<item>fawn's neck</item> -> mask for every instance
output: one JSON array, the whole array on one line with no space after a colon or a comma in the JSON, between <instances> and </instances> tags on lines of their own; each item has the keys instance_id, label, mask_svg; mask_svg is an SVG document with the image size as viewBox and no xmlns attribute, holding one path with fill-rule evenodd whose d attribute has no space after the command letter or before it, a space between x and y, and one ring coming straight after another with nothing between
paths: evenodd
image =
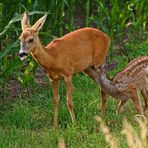
<instances>
[{"instance_id":1,"label":"fawn's neck","mask_svg":"<svg viewBox=\"0 0 148 148\"><path fill-rule=\"evenodd\" d=\"M111 95L112 93L113 95L116 91L116 87L113 83L112 81L107 78L107 74L105 73L101 73L98 78L101 88L106 92Z\"/></svg>"}]
</instances>

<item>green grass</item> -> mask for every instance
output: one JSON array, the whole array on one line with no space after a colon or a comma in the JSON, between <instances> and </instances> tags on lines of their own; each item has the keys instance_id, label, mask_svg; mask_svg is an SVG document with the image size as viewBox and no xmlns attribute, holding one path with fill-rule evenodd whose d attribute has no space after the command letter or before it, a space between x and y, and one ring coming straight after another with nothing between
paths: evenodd
<instances>
[{"instance_id":1,"label":"green grass","mask_svg":"<svg viewBox=\"0 0 148 148\"><path fill-rule=\"evenodd\" d=\"M17 98L15 103L11 104L1 111L0 118L0 147L12 147L16 146L21 147L56 147L60 138L63 137L68 147L105 147L107 145L105 141L104 136L99 130L97 123L94 119L94 115L100 115L100 107L101 103L100 96L97 85L96 85L86 76L81 74L74 77L74 90L73 98L76 116L78 127L74 127L71 122L70 116L66 104L65 94L65 89L62 84L60 94L61 98L59 106L59 129L53 132L53 101L51 93L51 88L43 88L38 86L38 91L27 98ZM133 118L136 114L135 106L130 101L125 108L125 112L120 115L116 116L116 107L117 101L110 98L109 97L105 119L107 124L111 130L122 142L123 147L127 147L125 146L126 140L120 132L122 128L122 122L125 116L135 124L131 124L135 126L137 125Z\"/></svg>"},{"instance_id":2,"label":"green grass","mask_svg":"<svg viewBox=\"0 0 148 148\"><path fill-rule=\"evenodd\" d=\"M42 87L38 85L33 86L34 92L28 96L22 95L16 99L13 103L8 102L8 105L3 107L0 112L0 147L3 148L9 147L10 148L18 147L27 148L29 147L34 148L56 148L60 139L63 138L67 147L76 148L97 148L110 147L105 141L104 134L99 130L99 125L94 118L96 115L100 115L101 98L100 97L99 87L90 79L82 73L74 76L73 81L74 86L73 99L77 123L76 127L73 126L70 117L66 104L65 90L65 86L62 80L60 87L59 117L59 128L54 131L53 124L53 101L51 87L49 83L49 87ZM126 139L123 134L120 133L123 128L123 121L125 117L130 121L133 127L138 131L139 129L138 125L135 121L135 116L137 113L135 107L131 101L128 102L124 110L124 112L118 115L116 113L116 109L118 101L109 97L107 104L106 114L104 119L106 123L110 130L117 139L122 148L126 148L128 147ZM113 71L112 76L120 69L126 65L125 57L119 56L115 59L120 62L117 70ZM148 55L147 51L147 42L139 45L145 51L145 55ZM141 55L144 53L141 51ZM143 99L140 100L143 102ZM139 47L133 48L135 49ZM138 48L136 51L138 52ZM132 44L129 45L132 46Z\"/></svg>"}]
</instances>

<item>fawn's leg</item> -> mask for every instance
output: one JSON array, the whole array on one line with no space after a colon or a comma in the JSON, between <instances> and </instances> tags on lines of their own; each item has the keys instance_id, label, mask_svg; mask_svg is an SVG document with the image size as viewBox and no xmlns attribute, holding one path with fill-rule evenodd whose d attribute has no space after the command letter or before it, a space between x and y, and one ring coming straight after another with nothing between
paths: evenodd
<instances>
[{"instance_id":1,"label":"fawn's leg","mask_svg":"<svg viewBox=\"0 0 148 148\"><path fill-rule=\"evenodd\" d=\"M101 110L101 116L103 117L105 114L106 107L107 95L104 91L101 90L101 97L102 101Z\"/></svg>"},{"instance_id":2,"label":"fawn's leg","mask_svg":"<svg viewBox=\"0 0 148 148\"><path fill-rule=\"evenodd\" d=\"M135 88L132 93L132 99L136 107L138 112L141 114L143 114L143 112L141 106L141 105L138 98L137 91Z\"/></svg>"},{"instance_id":3,"label":"fawn's leg","mask_svg":"<svg viewBox=\"0 0 148 148\"><path fill-rule=\"evenodd\" d=\"M58 108L59 94L59 87L58 89L59 85L59 80L56 80L52 79L52 85L53 91L54 105L54 127L57 128L58 126Z\"/></svg>"},{"instance_id":4,"label":"fawn's leg","mask_svg":"<svg viewBox=\"0 0 148 148\"><path fill-rule=\"evenodd\" d=\"M144 99L145 103L144 111L148 110L148 90L145 88L141 90L141 93Z\"/></svg>"},{"instance_id":5,"label":"fawn's leg","mask_svg":"<svg viewBox=\"0 0 148 148\"><path fill-rule=\"evenodd\" d=\"M70 114L73 124L76 124L75 116L74 111L72 97L73 88L72 81L72 76L67 77L65 78L66 86L67 100L67 104Z\"/></svg>"},{"instance_id":6,"label":"fawn's leg","mask_svg":"<svg viewBox=\"0 0 148 148\"><path fill-rule=\"evenodd\" d=\"M122 112L123 108L127 102L129 100L127 99L125 100L123 100L118 103L118 107L116 108L118 108L118 112Z\"/></svg>"}]
</instances>

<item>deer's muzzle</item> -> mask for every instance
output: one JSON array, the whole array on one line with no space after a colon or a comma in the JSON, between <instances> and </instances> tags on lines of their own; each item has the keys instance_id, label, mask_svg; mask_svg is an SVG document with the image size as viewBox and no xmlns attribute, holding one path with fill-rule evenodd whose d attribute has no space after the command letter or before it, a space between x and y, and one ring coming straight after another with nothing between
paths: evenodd
<instances>
[{"instance_id":1,"label":"deer's muzzle","mask_svg":"<svg viewBox=\"0 0 148 148\"><path fill-rule=\"evenodd\" d=\"M20 59L22 60L26 59L27 55L28 55L28 51L26 47L26 42L20 42L21 48L18 55L19 55Z\"/></svg>"},{"instance_id":2,"label":"deer's muzzle","mask_svg":"<svg viewBox=\"0 0 148 148\"><path fill-rule=\"evenodd\" d=\"M28 53L23 52L19 52L19 54L18 54L21 60L23 60L27 57Z\"/></svg>"}]
</instances>

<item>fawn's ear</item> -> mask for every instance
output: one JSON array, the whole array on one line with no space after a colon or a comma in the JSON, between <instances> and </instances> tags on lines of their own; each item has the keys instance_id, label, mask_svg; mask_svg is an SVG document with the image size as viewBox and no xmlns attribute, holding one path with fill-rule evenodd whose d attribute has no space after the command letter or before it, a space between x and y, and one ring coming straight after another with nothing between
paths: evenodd
<instances>
[{"instance_id":1,"label":"fawn's ear","mask_svg":"<svg viewBox=\"0 0 148 148\"><path fill-rule=\"evenodd\" d=\"M37 21L37 22L31 27L37 31L41 31L40 30L44 24L46 20L47 16L47 13Z\"/></svg>"},{"instance_id":2,"label":"fawn's ear","mask_svg":"<svg viewBox=\"0 0 148 148\"><path fill-rule=\"evenodd\" d=\"M29 24L29 20L28 16L26 12L24 12L22 17L21 22L22 29L23 31L27 28Z\"/></svg>"},{"instance_id":3,"label":"fawn's ear","mask_svg":"<svg viewBox=\"0 0 148 148\"><path fill-rule=\"evenodd\" d=\"M109 71L111 71L117 67L118 63L116 62L112 62L114 63L110 63L106 65L106 69Z\"/></svg>"}]
</instances>

